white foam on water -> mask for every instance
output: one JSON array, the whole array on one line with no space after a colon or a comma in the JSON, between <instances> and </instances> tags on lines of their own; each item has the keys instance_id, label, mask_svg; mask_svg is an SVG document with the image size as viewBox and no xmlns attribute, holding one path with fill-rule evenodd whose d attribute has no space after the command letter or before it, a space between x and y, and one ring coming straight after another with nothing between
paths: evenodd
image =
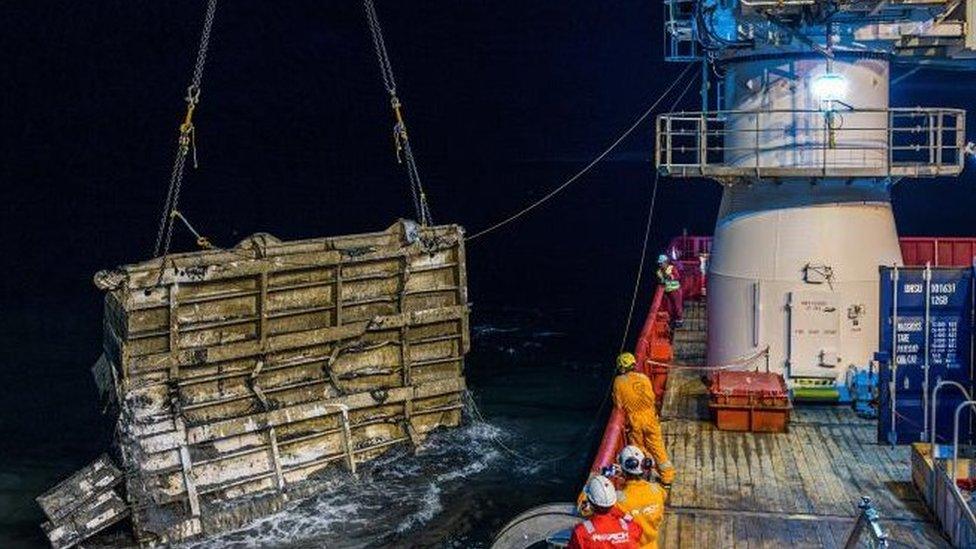
<instances>
[{"instance_id":1,"label":"white foam on water","mask_svg":"<svg viewBox=\"0 0 976 549\"><path fill-rule=\"evenodd\" d=\"M556 338L565 337L568 335L564 332L552 331L540 331L532 333L532 336L538 338Z\"/></svg>"},{"instance_id":2,"label":"white foam on water","mask_svg":"<svg viewBox=\"0 0 976 549\"><path fill-rule=\"evenodd\" d=\"M475 337L486 336L497 334L501 334L514 333L519 331L519 328L515 327L503 327L484 324L486 325L478 325L471 327Z\"/></svg>"},{"instance_id":3,"label":"white foam on water","mask_svg":"<svg viewBox=\"0 0 976 549\"><path fill-rule=\"evenodd\" d=\"M396 526L396 532L402 534L407 532L413 528L427 523L443 510L443 506L441 499L442 489L434 482L427 484L427 489L425 493L420 499L421 504L416 512L405 519Z\"/></svg>"},{"instance_id":4,"label":"white foam on water","mask_svg":"<svg viewBox=\"0 0 976 549\"><path fill-rule=\"evenodd\" d=\"M381 545L428 523L444 511L443 496L465 490L464 482L500 464L501 453L494 446L493 439L503 435L502 430L492 425L480 422L472 422L458 429L437 433L430 437L415 456L402 449L397 449L361 467L361 475L359 481L340 472L326 480L327 487L321 494L294 504L277 514L258 520L247 527L206 541L185 546L196 549L210 548L305 547L360 547Z\"/></svg>"}]
</instances>

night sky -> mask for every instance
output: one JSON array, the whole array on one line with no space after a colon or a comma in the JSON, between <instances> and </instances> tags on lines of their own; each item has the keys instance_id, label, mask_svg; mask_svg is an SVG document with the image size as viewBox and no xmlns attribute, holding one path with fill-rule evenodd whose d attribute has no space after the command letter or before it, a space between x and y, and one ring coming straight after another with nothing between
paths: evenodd
<instances>
[{"instance_id":1,"label":"night sky","mask_svg":"<svg viewBox=\"0 0 976 549\"><path fill-rule=\"evenodd\" d=\"M88 299L90 275L97 270L150 255L201 23L203 1L6 2L0 30L0 110L0 178L3 182L3 228L7 238L2 294L6 305L28 306L36 300ZM461 223L473 232L501 218L553 187L596 154L651 102L681 67L662 62L661 6L652 2L382 2L378 5L420 167L436 221ZM189 170L180 209L218 245L229 246L256 230L291 239L379 229L412 212L404 176L393 155L390 113L359 2L226 2L218 10L201 103L196 116L200 170ZM618 166L648 162L652 142L649 124L623 145L595 174L528 220L471 246L473 267L504 271L500 266L528 256L545 256L548 269L575 270L574 249L637 241L650 173ZM967 234L973 205L972 174L948 183L907 182L895 194L903 234ZM658 242L684 228L709 233L719 191L711 182L667 182L661 208L678 208L667 200L674 194L684 212L670 220L665 210L655 231ZM916 74L892 93L894 105L968 106L973 76L925 71ZM192 242L180 227L176 248L191 249ZM617 179L615 169L639 176ZM493 300L496 292L480 293L474 295ZM685 107L697 108L692 93ZM527 288L527 297L544 288Z\"/></svg>"},{"instance_id":2,"label":"night sky","mask_svg":"<svg viewBox=\"0 0 976 549\"><path fill-rule=\"evenodd\" d=\"M87 279L94 270L149 255L165 190L203 13L203 2L102 2L18 2L4 6L0 102L4 128L0 177L5 181L4 220L12 269L1 284L19 302L37 297L23 291L41 278L67 297L87 290ZM676 68L661 62L655 8L628 3L527 4L523 2L381 2L379 6L415 149L437 221L460 222L474 231L514 210L593 156L659 93L658 87ZM390 113L359 2L228 2L219 8L196 122L201 168L188 174L181 209L216 244L227 246L260 229L287 239L385 228L397 216L412 215L404 175L394 160ZM531 223L502 235L553 249L567 245L560 235L585 219L571 199L543 213L546 223ZM602 189L602 198L626 212L647 181L633 180ZM647 158L650 140L646 131L621 150L620 158ZM605 232L599 223L619 225L629 234L637 226L624 216L587 219L589 230ZM546 162L566 165L543 178L533 167ZM184 231L181 248L191 246Z\"/></svg>"},{"instance_id":3,"label":"night sky","mask_svg":"<svg viewBox=\"0 0 976 549\"><path fill-rule=\"evenodd\" d=\"M204 9L204 1L103 0L95 2L12 0L0 7L0 221L5 239L0 299L5 316L0 348L0 395L7 404L0 416L0 439L16 457L60 451L66 466L87 463L104 443L81 426L98 418L88 368L100 353L101 295L90 282L95 271L151 256ZM547 192L588 162L652 102L683 67L662 62L661 2L605 1L533 2L480 0L427 2L377 1L417 158L436 222L457 222L475 233ZM265 231L286 239L380 230L412 212L405 175L393 156L392 120L360 3L355 1L233 1L219 5L196 121L200 169L188 169L180 210L218 246L231 246L252 232ZM581 345L614 353L629 301L651 181L652 127L647 123L591 175L525 220L470 244L468 254L475 323L485 308L582 306L594 337ZM911 235L976 235L976 168L956 180L902 182L894 192L900 232ZM714 182L663 181L652 239L655 248L683 230L710 235L720 193ZM922 70L892 91L892 106L976 107L973 74ZM178 226L174 249L192 250L192 239ZM697 98L692 93L683 106L697 111Z\"/></svg>"}]
</instances>

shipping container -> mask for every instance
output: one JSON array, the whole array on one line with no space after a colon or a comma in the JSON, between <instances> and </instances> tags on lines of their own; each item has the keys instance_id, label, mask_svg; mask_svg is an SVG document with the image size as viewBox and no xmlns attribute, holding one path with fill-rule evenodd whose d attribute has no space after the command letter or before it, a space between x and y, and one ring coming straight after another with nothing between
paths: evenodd
<instances>
[{"instance_id":1,"label":"shipping container","mask_svg":"<svg viewBox=\"0 0 976 549\"><path fill-rule=\"evenodd\" d=\"M955 381L962 384L971 393L973 389L973 349L972 318L974 307L973 268L880 267L879 351L885 358L881 361L879 371L880 399L878 441L896 444L927 441L931 392L938 380ZM952 440L953 410L964 399L958 390L940 391L936 414L939 441ZM968 420L963 440L969 440Z\"/></svg>"},{"instance_id":2,"label":"shipping container","mask_svg":"<svg viewBox=\"0 0 976 549\"><path fill-rule=\"evenodd\" d=\"M976 256L976 238L930 237L900 237L899 241L903 257L903 261L906 266L923 266L928 263L933 266L956 267L971 267Z\"/></svg>"}]
</instances>

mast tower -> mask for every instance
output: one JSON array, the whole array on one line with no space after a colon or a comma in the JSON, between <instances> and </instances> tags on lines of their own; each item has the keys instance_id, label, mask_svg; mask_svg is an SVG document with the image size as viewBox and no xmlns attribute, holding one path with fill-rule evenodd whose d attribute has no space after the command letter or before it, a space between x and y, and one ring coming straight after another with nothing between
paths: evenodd
<instances>
[{"instance_id":1,"label":"mast tower","mask_svg":"<svg viewBox=\"0 0 976 549\"><path fill-rule=\"evenodd\" d=\"M708 265L708 364L725 364L768 346L771 369L784 372L793 387L841 385L849 368L867 365L878 345L878 265L900 265L902 261L890 199L890 187L902 178L958 176L965 162L965 111L941 107L893 107L888 103L893 63L948 68L976 68L976 1L888 1L746 0L664 0L666 60L703 63L703 111L661 114L656 125L656 166L664 176L712 178L725 186Z\"/></svg>"}]
</instances>

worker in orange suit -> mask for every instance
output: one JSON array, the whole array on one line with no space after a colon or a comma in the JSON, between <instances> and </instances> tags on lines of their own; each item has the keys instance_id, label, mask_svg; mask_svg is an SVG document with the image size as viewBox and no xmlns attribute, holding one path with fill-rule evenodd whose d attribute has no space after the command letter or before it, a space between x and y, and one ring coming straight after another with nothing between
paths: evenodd
<instances>
[{"instance_id":1,"label":"worker in orange suit","mask_svg":"<svg viewBox=\"0 0 976 549\"><path fill-rule=\"evenodd\" d=\"M663 436L655 405L655 396L651 382L645 374L635 371L636 359L632 353L623 353L618 356L617 364L618 372L613 384L613 403L624 412L629 429L628 436L629 444L636 446L652 457L657 465L657 471L663 485L669 486L673 481L675 472L665 448Z\"/></svg>"},{"instance_id":2,"label":"worker in orange suit","mask_svg":"<svg viewBox=\"0 0 976 549\"><path fill-rule=\"evenodd\" d=\"M667 490L659 484L643 478L653 465L652 460L646 459L644 453L635 446L627 446L619 454L618 462L624 477L624 482L617 494L617 508L623 513L631 516L636 523L641 527L642 533L639 543L642 549L658 549L658 535L664 516L665 504L667 497Z\"/></svg>"}]
</instances>

